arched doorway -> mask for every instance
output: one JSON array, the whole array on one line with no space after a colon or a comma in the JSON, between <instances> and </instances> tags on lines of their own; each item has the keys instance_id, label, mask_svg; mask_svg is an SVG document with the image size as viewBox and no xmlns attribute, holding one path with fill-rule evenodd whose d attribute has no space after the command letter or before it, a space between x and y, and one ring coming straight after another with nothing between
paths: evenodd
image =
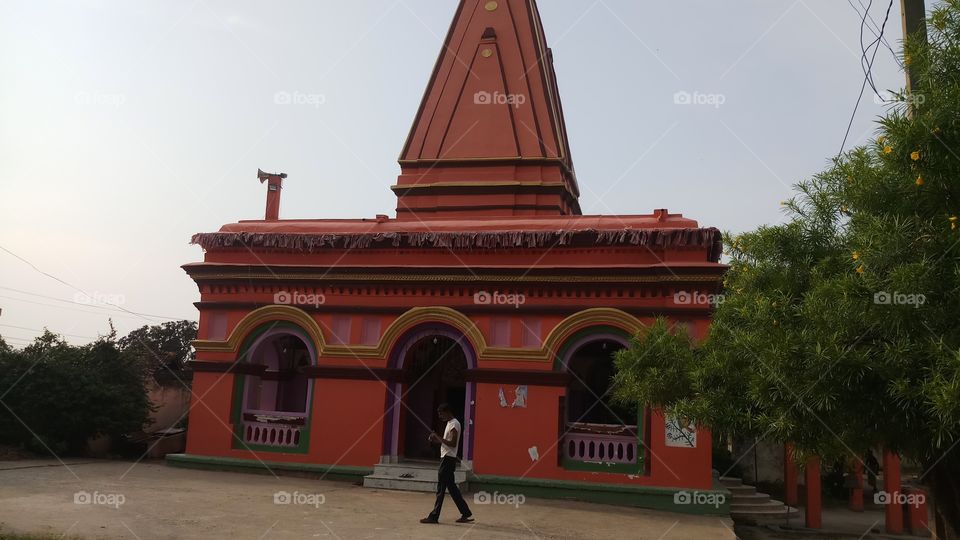
<instances>
[{"instance_id":1,"label":"arched doorway","mask_svg":"<svg viewBox=\"0 0 960 540\"><path fill-rule=\"evenodd\" d=\"M639 473L643 466L643 421L639 410L614 402L611 392L611 380L616 371L615 354L629 345L626 336L616 333L588 333L565 347L561 368L570 374L564 405L565 430L561 446L564 467L581 470L598 470Z\"/></svg>"},{"instance_id":2,"label":"arched doorway","mask_svg":"<svg viewBox=\"0 0 960 540\"><path fill-rule=\"evenodd\" d=\"M292 325L272 323L267 329L255 333L241 354L241 362L252 367L242 371L247 373L237 378L236 392L239 398L234 421L237 428L237 443L240 448L258 450L275 450L293 452L305 452L308 446L308 432L312 395L312 385L304 370L315 363L316 354L313 344L301 329Z\"/></svg>"},{"instance_id":3,"label":"arched doorway","mask_svg":"<svg viewBox=\"0 0 960 540\"><path fill-rule=\"evenodd\" d=\"M626 346L618 340L602 337L582 345L572 352L566 367L572 378L567 393L567 422L607 425L628 425L636 422L636 411L624 407L611 399L610 390L611 379L615 373L614 355Z\"/></svg>"},{"instance_id":4,"label":"arched doorway","mask_svg":"<svg viewBox=\"0 0 960 540\"><path fill-rule=\"evenodd\" d=\"M391 357L391 366L402 369L401 382L395 383L388 397L389 422L385 436L385 453L391 461L408 460L438 460L438 448L428 442L429 432L441 432L443 427L437 416L437 407L442 403L449 404L462 425L460 457L467 460L472 459L472 431L474 384L467 381L467 371L476 365L473 349L463 334L445 325L430 325L411 332L398 342Z\"/></svg>"}]
</instances>

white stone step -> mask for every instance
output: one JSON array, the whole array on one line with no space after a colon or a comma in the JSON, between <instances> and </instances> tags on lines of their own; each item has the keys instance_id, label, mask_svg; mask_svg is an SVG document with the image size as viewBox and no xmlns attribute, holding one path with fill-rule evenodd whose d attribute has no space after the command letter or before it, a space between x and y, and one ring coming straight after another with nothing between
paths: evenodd
<instances>
[{"instance_id":1,"label":"white stone step","mask_svg":"<svg viewBox=\"0 0 960 540\"><path fill-rule=\"evenodd\" d=\"M738 494L733 494L731 498L731 505L749 505L766 504L771 501L770 495L762 493L754 493L746 495Z\"/></svg>"},{"instance_id":2,"label":"white stone step","mask_svg":"<svg viewBox=\"0 0 960 540\"><path fill-rule=\"evenodd\" d=\"M737 521L760 522L767 520L796 519L801 518L801 513L799 509L779 504L781 505L771 505L768 507L749 510L738 510L731 506L731 518Z\"/></svg>"},{"instance_id":3,"label":"white stone step","mask_svg":"<svg viewBox=\"0 0 960 540\"><path fill-rule=\"evenodd\" d=\"M392 490L435 493L437 489L437 479L430 480L413 478L399 478L388 476L369 475L363 478L363 487L368 488ZM466 491L467 487L467 482L457 482L458 486L462 491Z\"/></svg>"},{"instance_id":4,"label":"white stone step","mask_svg":"<svg viewBox=\"0 0 960 540\"><path fill-rule=\"evenodd\" d=\"M402 464L379 464L374 466L374 471L373 476L384 477L391 477L401 479L413 479L437 481L438 469L434 467L411 466ZM456 483L466 482L467 474L467 470L459 467L454 474Z\"/></svg>"},{"instance_id":5,"label":"white stone step","mask_svg":"<svg viewBox=\"0 0 960 540\"><path fill-rule=\"evenodd\" d=\"M749 496L753 495L757 493L755 486L741 485L736 486L725 486L731 493L734 498L741 496Z\"/></svg>"},{"instance_id":6,"label":"white stone step","mask_svg":"<svg viewBox=\"0 0 960 540\"><path fill-rule=\"evenodd\" d=\"M422 492L435 492L437 488L439 463L427 462L404 462L402 463L382 463L375 465L373 474L364 477L363 486L371 488L394 490ZM469 470L461 464L454 472L454 480L463 492L467 487L467 475Z\"/></svg>"},{"instance_id":7,"label":"white stone step","mask_svg":"<svg viewBox=\"0 0 960 540\"><path fill-rule=\"evenodd\" d=\"M742 486L743 484L741 478L725 477L720 477L719 479L720 483L729 488L734 487Z\"/></svg>"},{"instance_id":8,"label":"white stone step","mask_svg":"<svg viewBox=\"0 0 960 540\"><path fill-rule=\"evenodd\" d=\"M762 524L762 523L788 519L796 519L800 517L800 511L796 508L786 506L783 502L771 499L768 494L757 492L754 486L743 484L742 479L729 477L719 477L719 482L731 492L730 510L731 518L739 522Z\"/></svg>"},{"instance_id":9,"label":"white stone step","mask_svg":"<svg viewBox=\"0 0 960 540\"><path fill-rule=\"evenodd\" d=\"M767 498L767 500L761 502L741 503L732 502L730 506L731 513L744 513L777 511L786 512L786 505L782 502Z\"/></svg>"}]
</instances>

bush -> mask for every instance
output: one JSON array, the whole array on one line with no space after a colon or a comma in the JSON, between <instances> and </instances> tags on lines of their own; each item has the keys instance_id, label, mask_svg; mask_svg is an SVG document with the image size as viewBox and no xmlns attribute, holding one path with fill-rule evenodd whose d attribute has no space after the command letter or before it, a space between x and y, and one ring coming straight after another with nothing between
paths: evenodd
<instances>
[{"instance_id":1,"label":"bush","mask_svg":"<svg viewBox=\"0 0 960 540\"><path fill-rule=\"evenodd\" d=\"M21 350L0 349L0 387L6 390L0 399L0 443L21 446L40 452L59 454L75 454L84 452L88 438L104 435L115 437L141 430L148 421L151 408L146 389L146 372L143 362L134 356L122 353L110 336L84 346L72 346L48 331L32 344Z\"/></svg>"}]
</instances>

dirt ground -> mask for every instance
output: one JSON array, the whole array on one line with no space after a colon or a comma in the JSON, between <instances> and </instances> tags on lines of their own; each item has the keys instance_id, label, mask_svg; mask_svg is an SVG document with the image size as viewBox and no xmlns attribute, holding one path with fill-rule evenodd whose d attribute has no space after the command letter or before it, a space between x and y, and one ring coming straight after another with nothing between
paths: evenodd
<instances>
[{"instance_id":1,"label":"dirt ground","mask_svg":"<svg viewBox=\"0 0 960 540\"><path fill-rule=\"evenodd\" d=\"M433 495L366 489L350 483L243 473L188 470L170 467L160 462L78 461L61 464L57 461L21 460L0 463L0 532L39 533L85 538L184 539L196 538L277 539L310 538L361 539L384 538L502 539L527 538L556 539L601 539L610 538L696 540L735 539L729 519L699 517L584 503L530 499L523 501L501 497L500 504L476 505L472 496L467 496L477 520L472 524L456 524L457 510L448 497L439 525L422 525L417 521L432 508Z\"/></svg>"}]
</instances>

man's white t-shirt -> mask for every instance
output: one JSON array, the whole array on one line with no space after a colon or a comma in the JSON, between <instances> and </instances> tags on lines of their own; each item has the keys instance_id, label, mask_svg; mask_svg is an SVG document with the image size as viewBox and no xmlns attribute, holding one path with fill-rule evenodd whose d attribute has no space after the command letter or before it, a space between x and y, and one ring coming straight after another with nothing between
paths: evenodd
<instances>
[{"instance_id":1,"label":"man's white t-shirt","mask_svg":"<svg viewBox=\"0 0 960 540\"><path fill-rule=\"evenodd\" d=\"M443 436L444 441L451 437L453 430L456 430L457 436L455 443L452 447L442 443L440 445L440 455L441 459L448 456L456 458L458 453L460 437L462 433L461 424L456 418L454 418L447 422Z\"/></svg>"}]
</instances>

